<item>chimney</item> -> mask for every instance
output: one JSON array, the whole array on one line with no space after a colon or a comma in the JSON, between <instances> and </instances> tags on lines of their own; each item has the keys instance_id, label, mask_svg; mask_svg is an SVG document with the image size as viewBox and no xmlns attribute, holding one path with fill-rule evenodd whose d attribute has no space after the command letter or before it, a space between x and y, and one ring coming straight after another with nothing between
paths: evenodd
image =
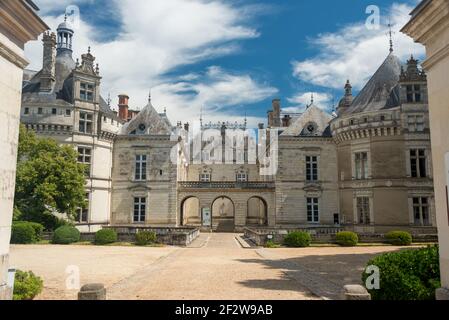
<instances>
[{"instance_id":1,"label":"chimney","mask_svg":"<svg viewBox=\"0 0 449 320\"><path fill-rule=\"evenodd\" d=\"M272 119L274 128L275 127L280 127L281 125L281 100L279 99L275 99L272 101L273 113L273 119Z\"/></svg>"},{"instance_id":2,"label":"chimney","mask_svg":"<svg viewBox=\"0 0 449 320\"><path fill-rule=\"evenodd\" d=\"M43 37L43 67L41 77L41 81L40 92L52 92L55 81L55 73L56 51L56 36L54 33L46 32Z\"/></svg>"},{"instance_id":3,"label":"chimney","mask_svg":"<svg viewBox=\"0 0 449 320\"><path fill-rule=\"evenodd\" d=\"M263 130L264 128L264 123L259 123L258 126L259 130Z\"/></svg>"},{"instance_id":4,"label":"chimney","mask_svg":"<svg viewBox=\"0 0 449 320\"><path fill-rule=\"evenodd\" d=\"M122 94L118 96L119 98L119 105L118 103L119 111L119 118L125 121L128 121L129 117L128 113L129 109L129 104L128 106L129 100L129 96L125 94Z\"/></svg>"},{"instance_id":5,"label":"chimney","mask_svg":"<svg viewBox=\"0 0 449 320\"><path fill-rule=\"evenodd\" d=\"M283 119L282 120L283 127L289 127L290 125L291 117L289 115L285 115Z\"/></svg>"},{"instance_id":6,"label":"chimney","mask_svg":"<svg viewBox=\"0 0 449 320\"><path fill-rule=\"evenodd\" d=\"M189 123L185 123L187 124L184 124L184 130L187 132L189 132L189 126L190 128Z\"/></svg>"}]
</instances>

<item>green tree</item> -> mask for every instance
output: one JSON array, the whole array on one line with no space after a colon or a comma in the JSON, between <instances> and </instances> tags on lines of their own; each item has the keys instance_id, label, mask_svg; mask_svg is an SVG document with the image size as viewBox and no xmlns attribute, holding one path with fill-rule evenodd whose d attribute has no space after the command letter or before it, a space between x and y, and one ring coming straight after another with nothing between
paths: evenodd
<instances>
[{"instance_id":1,"label":"green tree","mask_svg":"<svg viewBox=\"0 0 449 320\"><path fill-rule=\"evenodd\" d=\"M37 222L42 224L48 229L54 229L58 224L58 220L53 213L65 213L70 220L75 217L77 208L82 207L85 203L85 166L77 162L78 154L71 146L61 146L55 141L51 139L38 139L33 132L27 131L25 127L21 125L19 141L15 201L15 207L21 220Z\"/></svg>"}]
</instances>

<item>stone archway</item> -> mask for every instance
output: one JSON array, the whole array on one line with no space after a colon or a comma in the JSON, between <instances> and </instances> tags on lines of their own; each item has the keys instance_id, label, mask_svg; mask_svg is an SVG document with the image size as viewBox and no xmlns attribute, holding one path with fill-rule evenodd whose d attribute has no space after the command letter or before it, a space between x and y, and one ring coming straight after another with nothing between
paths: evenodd
<instances>
[{"instance_id":1,"label":"stone archway","mask_svg":"<svg viewBox=\"0 0 449 320\"><path fill-rule=\"evenodd\" d=\"M234 232L235 228L235 206L233 201L228 197L224 196L220 196L213 201L211 205L212 217L212 223L213 229L219 232Z\"/></svg>"},{"instance_id":2,"label":"stone archway","mask_svg":"<svg viewBox=\"0 0 449 320\"><path fill-rule=\"evenodd\" d=\"M200 206L200 202L198 198L194 196L191 196L184 199L181 203L180 212L181 212L180 221L181 226L201 226L202 222Z\"/></svg>"},{"instance_id":3,"label":"stone archway","mask_svg":"<svg viewBox=\"0 0 449 320\"><path fill-rule=\"evenodd\" d=\"M268 206L266 200L258 196L253 196L248 200L247 205L247 211L246 226L268 226Z\"/></svg>"}]
</instances>

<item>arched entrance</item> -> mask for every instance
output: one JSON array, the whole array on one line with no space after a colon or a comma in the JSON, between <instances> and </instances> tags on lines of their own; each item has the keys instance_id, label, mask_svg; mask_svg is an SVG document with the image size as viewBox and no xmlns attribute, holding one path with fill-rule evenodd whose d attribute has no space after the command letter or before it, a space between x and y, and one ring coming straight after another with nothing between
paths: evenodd
<instances>
[{"instance_id":1,"label":"arched entrance","mask_svg":"<svg viewBox=\"0 0 449 320\"><path fill-rule=\"evenodd\" d=\"M262 198L255 196L248 200L247 207L247 219L246 224L249 226L268 226L268 210L266 201Z\"/></svg>"},{"instance_id":2,"label":"arched entrance","mask_svg":"<svg viewBox=\"0 0 449 320\"><path fill-rule=\"evenodd\" d=\"M215 199L212 203L212 223L213 229L219 232L234 232L235 228L235 207L233 202L229 197L222 196Z\"/></svg>"},{"instance_id":3,"label":"arched entrance","mask_svg":"<svg viewBox=\"0 0 449 320\"><path fill-rule=\"evenodd\" d=\"M192 196L187 198L182 201L181 206L181 213L180 222L181 226L201 226L202 222L201 218L200 203L198 198Z\"/></svg>"}]
</instances>

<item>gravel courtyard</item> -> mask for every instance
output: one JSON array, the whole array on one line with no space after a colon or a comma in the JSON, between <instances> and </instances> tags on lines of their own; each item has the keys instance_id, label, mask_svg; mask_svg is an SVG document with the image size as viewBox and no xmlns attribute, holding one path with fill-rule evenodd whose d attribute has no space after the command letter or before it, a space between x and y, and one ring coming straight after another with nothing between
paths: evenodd
<instances>
[{"instance_id":1,"label":"gravel courtyard","mask_svg":"<svg viewBox=\"0 0 449 320\"><path fill-rule=\"evenodd\" d=\"M189 248L168 247L156 248L36 245L11 247L11 265L25 271L31 270L44 279L45 289L38 299L76 299L77 290L67 290L67 284L73 284L73 272L79 270L80 284L93 283L103 283L107 288L108 299L117 299L121 300L134 299L212 300L217 299L243 300L250 299L260 300L293 299L338 299L340 291L345 284L360 284L360 276L368 260L381 253L400 250L394 247L320 248L290 249L245 249L241 247L234 234L204 234Z\"/></svg>"}]
</instances>

